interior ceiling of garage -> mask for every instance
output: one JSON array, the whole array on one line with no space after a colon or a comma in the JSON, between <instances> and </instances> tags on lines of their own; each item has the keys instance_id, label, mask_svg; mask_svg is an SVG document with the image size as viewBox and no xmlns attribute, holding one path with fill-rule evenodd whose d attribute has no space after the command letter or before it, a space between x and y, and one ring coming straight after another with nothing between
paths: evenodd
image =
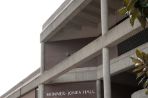
<instances>
[{"instance_id":1,"label":"interior ceiling of garage","mask_svg":"<svg viewBox=\"0 0 148 98\"><path fill-rule=\"evenodd\" d=\"M92 2L90 3L80 12L73 18L55 35L50 39L50 41L54 41L65 40L74 39L85 38L92 37L96 37L100 35L101 35L101 13L100 4L100 0L92 0ZM124 16L119 15L118 10L120 8L124 5L123 4L122 0L109 0L109 28L111 28L121 21L121 20L126 17Z\"/></svg>"}]
</instances>

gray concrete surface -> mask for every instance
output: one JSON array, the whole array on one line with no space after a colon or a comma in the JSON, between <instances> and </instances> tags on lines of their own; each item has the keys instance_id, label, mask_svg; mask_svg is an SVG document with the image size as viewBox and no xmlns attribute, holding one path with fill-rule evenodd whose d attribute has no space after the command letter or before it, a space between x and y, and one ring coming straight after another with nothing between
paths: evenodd
<instances>
[{"instance_id":1,"label":"gray concrete surface","mask_svg":"<svg viewBox=\"0 0 148 98\"><path fill-rule=\"evenodd\" d=\"M131 98L148 98L148 95L145 94L145 89L144 89L137 91L132 94Z\"/></svg>"},{"instance_id":2,"label":"gray concrete surface","mask_svg":"<svg viewBox=\"0 0 148 98\"><path fill-rule=\"evenodd\" d=\"M48 83L61 83L79 81L93 80L102 79L102 72L103 74L102 69L102 65L101 65L97 68L89 68L86 70L85 68L81 70L81 68L79 69L75 69L72 71L68 72L68 73L63 75L58 78L53 80L50 82ZM132 67L132 63L130 59L129 58L129 57L134 56L135 56L135 49L132 50L118 57L113 59L109 62L111 62L111 75L114 75L124 71ZM41 82L39 78L42 78L40 77L39 77L35 79L26 85L25 84L22 88L21 86L21 94L24 94L33 89L37 87ZM2 98L16 98L20 96L20 89L16 90L18 91L12 92L14 93L7 97L4 97L8 95L3 96ZM143 45L138 47L137 48L142 50L146 52L148 52L148 43L147 43ZM48 77L48 75L44 75L41 77Z\"/></svg>"},{"instance_id":3,"label":"gray concrete surface","mask_svg":"<svg viewBox=\"0 0 148 98\"><path fill-rule=\"evenodd\" d=\"M83 9L88 3L92 1L93 0L74 0L74 2L71 2L69 6L71 6L67 8L62 12L63 13L59 15L56 19L56 21L54 21L50 24L47 25L49 26L46 26L41 34L41 42L45 42L55 34L60 29L64 26L65 26L65 24L71 20L75 15L81 11L81 9Z\"/></svg>"},{"instance_id":4,"label":"gray concrete surface","mask_svg":"<svg viewBox=\"0 0 148 98\"><path fill-rule=\"evenodd\" d=\"M140 25L137 21L136 21L134 26L132 28L129 23L129 19L126 19L126 20L116 26L110 30L105 34L103 36L99 36L98 38L71 55L60 62L56 64L51 68L50 69L45 71L39 76L37 76L26 82L13 91L9 93L8 93L3 97L8 96L5 98L16 98L21 96L19 95L23 95L36 88L41 84L48 83L60 82L75 81L80 81L93 80L102 79L103 75L102 74L102 65L99 65L98 68L93 69L95 70L88 70L84 72L81 70L78 72L73 72L75 73L69 72L72 70L77 67L77 66L86 62L97 56L102 53L101 52L102 48L107 47L114 47L119 43L125 40L139 32L141 30ZM60 14L56 17L56 21L51 21L53 22L49 24L47 22L43 27L43 31L41 34L41 42L46 42L53 36L62 28L77 14L88 4L93 0L73 0L76 2L71 2L69 6L71 7L69 8L65 8L65 10ZM132 63L128 57L133 56L134 54L134 50L131 50L131 51L124 54L111 60L111 74L113 75L121 72L128 69L129 68L131 68ZM148 51L148 47L147 43L137 48L144 50L144 51ZM75 79L69 78L65 78L69 75L70 76L75 76ZM44 62L44 58L42 58L43 60ZM43 63L42 66L44 65Z\"/></svg>"}]
</instances>

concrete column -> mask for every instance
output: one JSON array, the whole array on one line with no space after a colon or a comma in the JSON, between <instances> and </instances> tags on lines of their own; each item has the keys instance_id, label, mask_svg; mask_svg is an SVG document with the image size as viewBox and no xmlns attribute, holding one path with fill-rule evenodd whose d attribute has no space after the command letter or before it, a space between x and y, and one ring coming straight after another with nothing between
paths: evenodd
<instances>
[{"instance_id":1,"label":"concrete column","mask_svg":"<svg viewBox=\"0 0 148 98\"><path fill-rule=\"evenodd\" d=\"M101 0L101 21L102 31L102 35L103 35L108 32L108 0Z\"/></svg>"},{"instance_id":2,"label":"concrete column","mask_svg":"<svg viewBox=\"0 0 148 98\"><path fill-rule=\"evenodd\" d=\"M45 43L41 43L41 62L40 73L41 75L44 71L45 69L44 65L45 67L44 63L44 59L45 47ZM39 86L38 84L38 98L44 98L44 84L40 84Z\"/></svg>"},{"instance_id":3,"label":"concrete column","mask_svg":"<svg viewBox=\"0 0 148 98\"><path fill-rule=\"evenodd\" d=\"M97 98L101 98L101 80L96 80L96 90Z\"/></svg>"},{"instance_id":4,"label":"concrete column","mask_svg":"<svg viewBox=\"0 0 148 98\"><path fill-rule=\"evenodd\" d=\"M110 73L110 65L109 61L110 63L109 58L109 49L107 48L103 48L103 76L104 90L104 98L111 98L111 86Z\"/></svg>"},{"instance_id":5,"label":"concrete column","mask_svg":"<svg viewBox=\"0 0 148 98\"><path fill-rule=\"evenodd\" d=\"M38 87L38 98L44 98L44 84L40 84Z\"/></svg>"},{"instance_id":6,"label":"concrete column","mask_svg":"<svg viewBox=\"0 0 148 98\"><path fill-rule=\"evenodd\" d=\"M109 48L105 47L104 47L102 51L103 59L103 76L104 90L104 98L111 98L111 88L110 73L110 67L109 52ZM108 0L101 0L101 20L102 32L102 36L104 36L108 31Z\"/></svg>"},{"instance_id":7,"label":"concrete column","mask_svg":"<svg viewBox=\"0 0 148 98\"><path fill-rule=\"evenodd\" d=\"M45 48L45 43L41 43L41 65L40 70L41 74L44 72L45 68L44 60Z\"/></svg>"}]
</instances>

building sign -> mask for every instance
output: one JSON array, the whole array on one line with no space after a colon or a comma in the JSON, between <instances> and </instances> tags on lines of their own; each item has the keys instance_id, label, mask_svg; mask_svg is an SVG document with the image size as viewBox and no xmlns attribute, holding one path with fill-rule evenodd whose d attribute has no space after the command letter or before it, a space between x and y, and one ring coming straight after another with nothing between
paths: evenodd
<instances>
[{"instance_id":1,"label":"building sign","mask_svg":"<svg viewBox=\"0 0 148 98\"><path fill-rule=\"evenodd\" d=\"M58 97L63 96L67 96L80 95L88 95L95 94L95 91L91 89L83 89L85 90L80 90L68 91L64 91L52 92L46 93L46 96L51 97L57 97L60 96Z\"/></svg>"},{"instance_id":2,"label":"building sign","mask_svg":"<svg viewBox=\"0 0 148 98\"><path fill-rule=\"evenodd\" d=\"M44 93L46 98L96 98L96 87L95 82L81 82L79 83L72 83L62 84L46 85L45 88L45 93Z\"/></svg>"}]
</instances>

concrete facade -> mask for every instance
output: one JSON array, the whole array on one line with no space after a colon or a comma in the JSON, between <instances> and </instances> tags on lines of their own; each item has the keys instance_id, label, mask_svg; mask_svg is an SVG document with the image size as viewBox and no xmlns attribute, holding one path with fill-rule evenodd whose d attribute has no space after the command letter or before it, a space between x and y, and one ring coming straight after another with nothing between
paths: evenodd
<instances>
[{"instance_id":1,"label":"concrete facade","mask_svg":"<svg viewBox=\"0 0 148 98\"><path fill-rule=\"evenodd\" d=\"M137 48L142 50L148 53L148 33L148 29L144 30L141 28L139 22L136 21L133 27L130 26L129 20L126 16L122 16L118 15L117 11L123 4L121 0L66 0L59 8L43 25L43 29L41 33L41 67L36 71L9 91L2 96L2 98L30 98L29 96L33 96L31 98L57 98L61 97L70 98L82 98L87 96L87 98L131 98L132 93L140 89L136 84L136 80L133 78L131 78L135 76L131 73L132 67L133 69L132 63L129 57L135 56L135 49ZM128 50L128 45L130 42L130 40L135 40L135 35L140 34L143 36L139 36L139 41L144 37L147 39L143 42L142 40L140 44L134 43L133 47ZM122 53L122 48L126 47L128 51Z\"/></svg>"}]
</instances>

